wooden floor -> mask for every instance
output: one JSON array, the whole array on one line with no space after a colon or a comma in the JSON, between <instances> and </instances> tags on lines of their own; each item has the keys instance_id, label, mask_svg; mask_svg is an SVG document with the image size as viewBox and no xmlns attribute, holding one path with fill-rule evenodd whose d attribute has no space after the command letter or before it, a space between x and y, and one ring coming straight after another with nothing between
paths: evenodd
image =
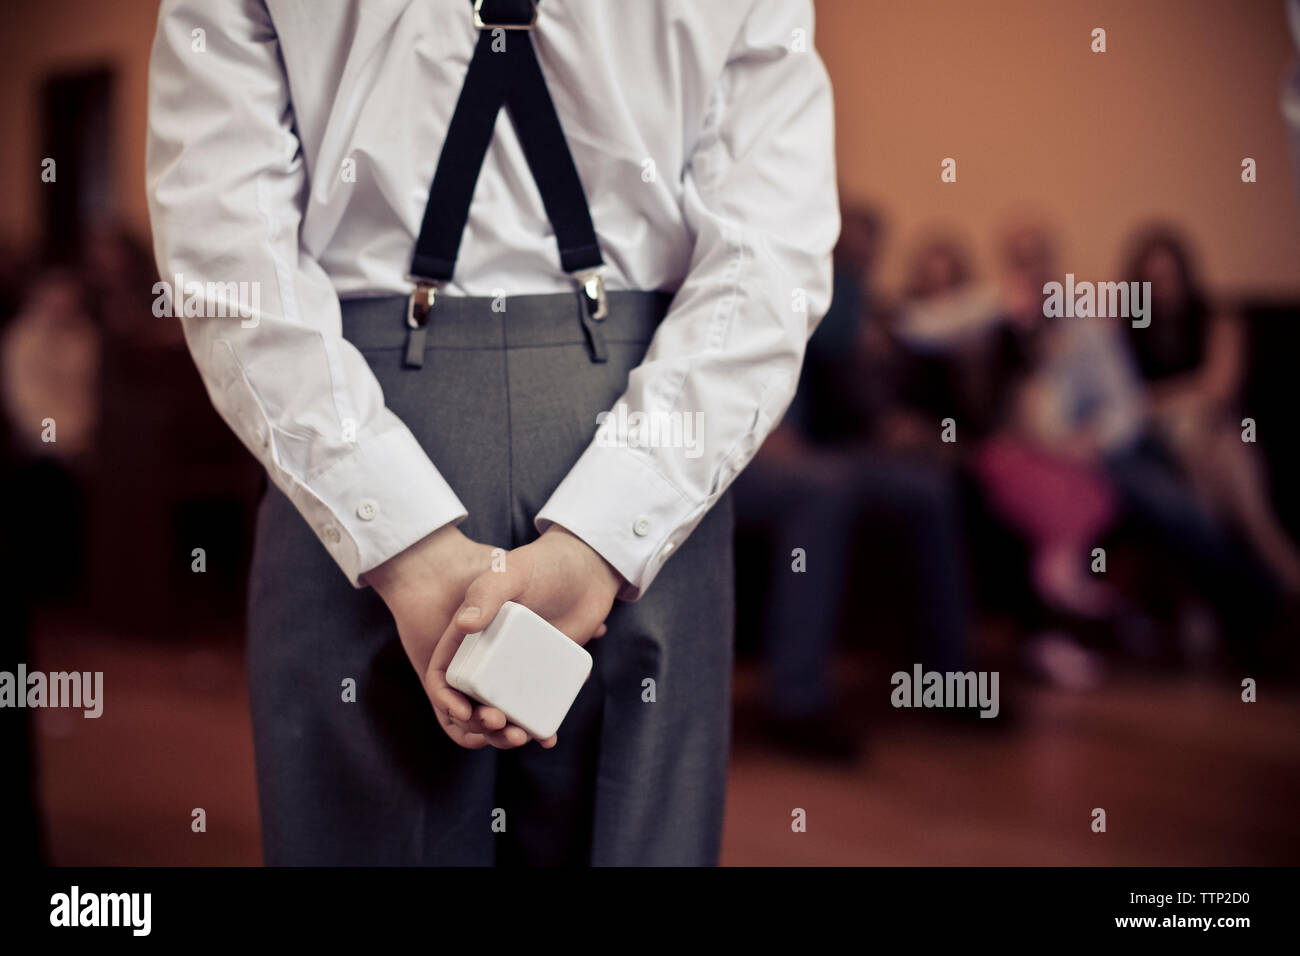
<instances>
[{"instance_id":1,"label":"wooden floor","mask_svg":"<svg viewBox=\"0 0 1300 956\"><path fill-rule=\"evenodd\" d=\"M855 768L835 769L777 755L764 746L749 717L757 689L752 667L742 667L736 681L737 715L722 862L732 865L959 864L1297 864L1300 856L1300 697L1261 684L1259 703L1243 704L1236 683L1129 677L1090 695L1017 688L1015 721L1007 730L955 729L925 712L889 709L887 679L845 664L866 753ZM42 627L30 654L33 669L105 671L104 717L92 721L65 710L36 711L40 788L49 857L55 864L258 864L260 857L250 729L242 661L231 640L199 648L124 641L72 626ZM207 833L191 832L191 811L206 810ZM1092 810L1106 809L1107 832L1092 833ZM806 811L807 832L792 832L794 810Z\"/></svg>"}]
</instances>

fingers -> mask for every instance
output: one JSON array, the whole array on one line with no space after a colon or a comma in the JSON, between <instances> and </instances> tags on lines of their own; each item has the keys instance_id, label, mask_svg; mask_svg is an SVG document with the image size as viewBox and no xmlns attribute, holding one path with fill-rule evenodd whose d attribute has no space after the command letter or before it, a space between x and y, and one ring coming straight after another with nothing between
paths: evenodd
<instances>
[{"instance_id":1,"label":"fingers","mask_svg":"<svg viewBox=\"0 0 1300 956\"><path fill-rule=\"evenodd\" d=\"M449 718L454 719L468 727L473 718L473 706L470 700L444 683L441 687L427 689L428 696L435 710L447 714ZM490 728L480 724L472 729L476 732L482 732Z\"/></svg>"},{"instance_id":2,"label":"fingers","mask_svg":"<svg viewBox=\"0 0 1300 956\"><path fill-rule=\"evenodd\" d=\"M503 604L518 597L526 589L531 573L531 562L517 550L508 553L506 570L485 572L474 579L468 587L464 601L453 618L453 625L465 633L473 633L485 627L493 620Z\"/></svg>"},{"instance_id":3,"label":"fingers","mask_svg":"<svg viewBox=\"0 0 1300 956\"><path fill-rule=\"evenodd\" d=\"M525 745L533 738L521 727L510 723L504 713L498 708L475 703L449 685L446 680L447 668L466 635L452 622L438 641L426 672L424 683L427 695L444 730L455 743L468 749L480 749L488 745L501 749L512 749ZM555 739L553 735L543 746L554 747Z\"/></svg>"},{"instance_id":4,"label":"fingers","mask_svg":"<svg viewBox=\"0 0 1300 956\"><path fill-rule=\"evenodd\" d=\"M474 579L467 589L465 597L436 646L426 673L426 690L444 728L453 741L472 749L491 746L501 749L512 749L525 745L533 739L524 728L511 723L499 708L473 703L446 682L446 670L467 635L482 630L494 619L505 602L518 599L527 589L531 576L532 560L518 551L511 551L507 570L485 572ZM601 621L593 631L583 628L592 637L602 637L608 629ZM557 746L557 734L537 742L545 749Z\"/></svg>"},{"instance_id":5,"label":"fingers","mask_svg":"<svg viewBox=\"0 0 1300 956\"><path fill-rule=\"evenodd\" d=\"M435 708L443 710L463 721L468 721L472 716L473 708L468 698L458 692L447 683L446 671L466 635L451 624L446 628L436 644L426 669L423 682L426 692Z\"/></svg>"},{"instance_id":6,"label":"fingers","mask_svg":"<svg viewBox=\"0 0 1300 956\"><path fill-rule=\"evenodd\" d=\"M468 723L470 727L478 732L489 732L502 730L506 728L508 722L505 714L497 708L486 705L476 705Z\"/></svg>"},{"instance_id":7,"label":"fingers","mask_svg":"<svg viewBox=\"0 0 1300 956\"><path fill-rule=\"evenodd\" d=\"M439 640L431 657L424 681L426 692L435 709L446 713L470 732L482 734L505 729L507 722L505 716L499 709L476 704L452 687L446 680L446 670L466 636L450 624Z\"/></svg>"},{"instance_id":8,"label":"fingers","mask_svg":"<svg viewBox=\"0 0 1300 956\"><path fill-rule=\"evenodd\" d=\"M526 731L515 725L509 725L506 729L485 735L492 746L498 749L513 749L525 745L532 739Z\"/></svg>"},{"instance_id":9,"label":"fingers","mask_svg":"<svg viewBox=\"0 0 1300 956\"><path fill-rule=\"evenodd\" d=\"M473 750L489 745L501 749L513 749L527 744L532 738L523 728L509 722L505 714L497 708L472 702L445 683L432 689L428 693L440 722L455 742ZM553 736L550 745L555 745Z\"/></svg>"},{"instance_id":10,"label":"fingers","mask_svg":"<svg viewBox=\"0 0 1300 956\"><path fill-rule=\"evenodd\" d=\"M488 741L482 734L474 734L467 731L463 727L452 721L443 713L435 711L438 720L444 731L453 742L466 749L476 750L488 746Z\"/></svg>"},{"instance_id":11,"label":"fingers","mask_svg":"<svg viewBox=\"0 0 1300 956\"><path fill-rule=\"evenodd\" d=\"M465 746L460 737L474 738L478 742L476 747L489 744L500 749L511 749L525 744L533 738L522 728L509 722L504 713L493 707L475 704L443 681L442 685L428 689L429 698L444 728L455 728L461 736L453 735L453 739Z\"/></svg>"},{"instance_id":12,"label":"fingers","mask_svg":"<svg viewBox=\"0 0 1300 956\"><path fill-rule=\"evenodd\" d=\"M505 721L504 715L501 715L502 728L485 732L477 731L471 723L459 720L439 711L437 716L441 725L454 742L469 749L478 749L489 745L501 750L514 749L525 745L533 739L523 728ZM541 742L544 748L549 749L555 745L557 738L555 734Z\"/></svg>"}]
</instances>

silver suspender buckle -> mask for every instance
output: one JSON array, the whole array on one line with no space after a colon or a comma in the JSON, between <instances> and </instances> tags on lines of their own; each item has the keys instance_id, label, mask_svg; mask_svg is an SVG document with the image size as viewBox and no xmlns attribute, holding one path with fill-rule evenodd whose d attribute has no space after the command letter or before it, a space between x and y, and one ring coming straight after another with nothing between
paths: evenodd
<instances>
[{"instance_id":1,"label":"silver suspender buckle","mask_svg":"<svg viewBox=\"0 0 1300 956\"><path fill-rule=\"evenodd\" d=\"M572 277L580 284L590 318L596 321L604 319L608 313L608 302L603 277L604 265L573 273Z\"/></svg>"},{"instance_id":2,"label":"silver suspender buckle","mask_svg":"<svg viewBox=\"0 0 1300 956\"><path fill-rule=\"evenodd\" d=\"M536 0L529 0L531 11L531 19L525 23L489 23L484 21L481 14L484 0L475 0L473 9L474 27L480 30L488 29L521 30L531 30L535 27L538 16L538 9Z\"/></svg>"},{"instance_id":3,"label":"silver suspender buckle","mask_svg":"<svg viewBox=\"0 0 1300 956\"><path fill-rule=\"evenodd\" d=\"M407 276L409 280L415 283L415 287L409 295L406 320L407 328L403 367L419 369L423 367L427 328L436 299L437 290L440 284L426 279Z\"/></svg>"},{"instance_id":4,"label":"silver suspender buckle","mask_svg":"<svg viewBox=\"0 0 1300 956\"><path fill-rule=\"evenodd\" d=\"M438 284L426 280L407 277L416 284L408 299L407 320L407 326L411 329L423 328L426 324L435 304Z\"/></svg>"}]
</instances>

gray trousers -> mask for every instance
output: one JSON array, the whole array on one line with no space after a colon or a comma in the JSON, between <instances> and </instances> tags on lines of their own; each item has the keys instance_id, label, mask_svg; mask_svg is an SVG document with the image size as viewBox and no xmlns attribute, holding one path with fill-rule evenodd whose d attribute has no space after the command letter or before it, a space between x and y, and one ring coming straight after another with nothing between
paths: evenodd
<instances>
[{"instance_id":1,"label":"gray trousers","mask_svg":"<svg viewBox=\"0 0 1300 956\"><path fill-rule=\"evenodd\" d=\"M391 615L372 589L353 589L289 501L272 486L260 505L250 591L248 662L265 858L272 865L713 864L719 851L729 733L729 695L734 627L731 502L725 495L674 555L639 602L615 602L606 636L588 644L595 665L549 752L532 743L513 751L464 750L447 739L400 644ZM597 413L614 405L670 300L657 293L611 293L610 315L597 326L609 360L593 363L574 294L511 297L504 312L493 312L490 299L440 298L432 315L422 369L403 368L406 299L384 297L343 302L343 334L363 353L381 383L387 405L406 423L470 511L461 529L475 540L510 549L536 537L532 519L595 434ZM357 701L342 700L342 681L356 679ZM646 701L646 678L654 680L654 701Z\"/></svg>"}]
</instances>

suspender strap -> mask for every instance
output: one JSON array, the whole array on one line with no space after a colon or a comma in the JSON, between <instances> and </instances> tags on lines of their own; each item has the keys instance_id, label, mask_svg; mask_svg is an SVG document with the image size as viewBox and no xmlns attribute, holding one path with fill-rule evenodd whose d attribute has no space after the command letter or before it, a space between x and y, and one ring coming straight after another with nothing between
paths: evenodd
<instances>
[{"instance_id":1,"label":"suspender strap","mask_svg":"<svg viewBox=\"0 0 1300 956\"><path fill-rule=\"evenodd\" d=\"M474 6L476 21L484 24L441 150L410 269L411 279L436 284L452 278L475 187L501 106L506 104L556 237L562 268L586 283L592 276L583 275L604 265L582 185L537 58L527 21L496 22L488 8L502 8L512 5L478 0ZM509 33L495 35L491 27L509 28Z\"/></svg>"},{"instance_id":2,"label":"suspender strap","mask_svg":"<svg viewBox=\"0 0 1300 956\"><path fill-rule=\"evenodd\" d=\"M517 45L527 50L516 63L516 78L507 91L507 105L524 153L556 235L563 271L573 274L604 265L584 190L538 61L530 37L527 43Z\"/></svg>"}]
</instances>

